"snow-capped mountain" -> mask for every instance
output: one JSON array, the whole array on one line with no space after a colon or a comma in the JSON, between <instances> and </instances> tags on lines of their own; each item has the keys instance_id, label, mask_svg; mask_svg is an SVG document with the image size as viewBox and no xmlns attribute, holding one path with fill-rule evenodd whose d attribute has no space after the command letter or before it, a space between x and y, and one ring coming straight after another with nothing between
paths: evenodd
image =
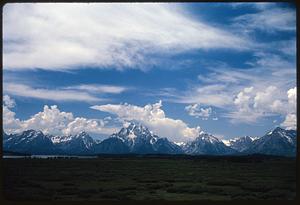
<instances>
[{"instance_id":1,"label":"snow-capped mountain","mask_svg":"<svg viewBox=\"0 0 300 205\"><path fill-rule=\"evenodd\" d=\"M73 136L72 135L66 136L59 136L45 135L40 131L31 130L27 130L19 134L12 134L8 135L4 134L3 141L3 149L6 151L10 151L22 153L35 154L80 154L78 155L85 154L89 154L93 153L93 150L95 142L87 133L83 132Z\"/></svg>"},{"instance_id":2,"label":"snow-capped mountain","mask_svg":"<svg viewBox=\"0 0 300 205\"><path fill-rule=\"evenodd\" d=\"M254 140L258 139L257 137L243 136L244 137L240 137L228 140L226 144L228 146L240 152L242 152L249 148L253 143Z\"/></svg>"},{"instance_id":3,"label":"snow-capped mountain","mask_svg":"<svg viewBox=\"0 0 300 205\"><path fill-rule=\"evenodd\" d=\"M114 134L109 138L103 141L98 145L96 147L95 152L102 153L106 153L109 151L112 153L117 153L124 152L128 151L129 153L148 154L158 153L171 154L178 154L183 152L180 147L174 143L169 141L167 138L161 138L149 131L149 129L142 125L137 125L131 122L128 127L122 128L119 132Z\"/></svg>"},{"instance_id":4,"label":"snow-capped mountain","mask_svg":"<svg viewBox=\"0 0 300 205\"><path fill-rule=\"evenodd\" d=\"M244 152L248 154L258 153L263 154L273 155L294 156L296 155L296 147L297 143L296 142L297 135L295 130L286 130L279 127L278 127L271 131L267 133L267 134L260 138L253 141L253 144L247 149Z\"/></svg>"},{"instance_id":5,"label":"snow-capped mountain","mask_svg":"<svg viewBox=\"0 0 300 205\"><path fill-rule=\"evenodd\" d=\"M51 136L50 138L55 146L57 148L65 153L70 154L89 154L93 153L93 150L96 143L93 138L83 131L76 135L60 136Z\"/></svg>"},{"instance_id":6,"label":"snow-capped mountain","mask_svg":"<svg viewBox=\"0 0 300 205\"><path fill-rule=\"evenodd\" d=\"M197 155L225 155L234 154L238 151L236 151L231 148L227 146L221 141L217 138L212 135L205 133L200 133L200 134L196 139L191 142L187 143L184 147L184 150L186 154Z\"/></svg>"},{"instance_id":7,"label":"snow-capped mountain","mask_svg":"<svg viewBox=\"0 0 300 205\"><path fill-rule=\"evenodd\" d=\"M48 136L46 136L40 131L30 130L28 130L18 134L11 134L3 138L3 150L7 151L11 151L23 153L34 154L50 154L59 153L59 150L56 149L53 144L51 140Z\"/></svg>"},{"instance_id":8,"label":"snow-capped mountain","mask_svg":"<svg viewBox=\"0 0 300 205\"><path fill-rule=\"evenodd\" d=\"M29 130L16 134L6 134L3 130L3 151L14 152L29 154L74 154L78 155L93 154L126 154L130 153L145 154L179 154L202 155L220 155L243 154L266 154L271 155L296 156L297 134L295 130L286 130L279 127L259 138L255 138L247 136L226 141L227 146L220 140L212 135L201 132L196 139L190 142L177 144L169 141L167 138L162 138L152 133L149 129L142 125L137 125L132 123L127 127L122 128L119 132L112 135L108 138L100 142L95 140L84 131L76 135L60 136L44 135L41 131Z\"/></svg>"},{"instance_id":9,"label":"snow-capped mountain","mask_svg":"<svg viewBox=\"0 0 300 205\"><path fill-rule=\"evenodd\" d=\"M122 128L117 134L114 134L114 137L120 138L129 148L130 152L137 153L153 153L154 151L152 145L157 141L158 137L158 136L153 135L147 128L142 125L137 125L133 123L129 123L131 124L126 128Z\"/></svg>"}]
</instances>

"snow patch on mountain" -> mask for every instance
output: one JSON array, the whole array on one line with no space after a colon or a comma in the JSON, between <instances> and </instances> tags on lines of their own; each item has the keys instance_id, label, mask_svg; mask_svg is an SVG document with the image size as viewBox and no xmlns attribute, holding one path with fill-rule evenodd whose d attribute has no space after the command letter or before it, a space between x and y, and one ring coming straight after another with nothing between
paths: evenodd
<instances>
[{"instance_id":1,"label":"snow patch on mountain","mask_svg":"<svg viewBox=\"0 0 300 205\"><path fill-rule=\"evenodd\" d=\"M174 142L175 144L179 146L183 146L186 145L186 142Z\"/></svg>"}]
</instances>

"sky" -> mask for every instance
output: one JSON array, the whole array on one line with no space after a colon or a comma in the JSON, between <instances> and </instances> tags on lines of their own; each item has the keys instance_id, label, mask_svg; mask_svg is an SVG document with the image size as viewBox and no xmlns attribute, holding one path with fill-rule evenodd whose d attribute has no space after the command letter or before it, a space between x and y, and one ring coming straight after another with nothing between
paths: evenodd
<instances>
[{"instance_id":1,"label":"sky","mask_svg":"<svg viewBox=\"0 0 300 205\"><path fill-rule=\"evenodd\" d=\"M294 3L224 3L13 3L5 4L3 11L3 128L6 133L16 133L29 129L42 130L45 134L60 135L69 135L85 131L95 138L102 139L117 131L130 122L142 123L156 134L175 142L186 142L194 139L202 131L212 134L221 139L228 139L247 135L252 136L261 136L278 126L288 129L296 129L296 11Z\"/></svg>"}]
</instances>

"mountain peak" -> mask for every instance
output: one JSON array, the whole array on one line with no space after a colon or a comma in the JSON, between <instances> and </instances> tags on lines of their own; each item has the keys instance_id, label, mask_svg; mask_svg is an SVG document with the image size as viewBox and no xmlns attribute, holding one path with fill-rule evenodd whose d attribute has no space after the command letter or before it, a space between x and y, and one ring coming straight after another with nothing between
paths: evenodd
<instances>
[{"instance_id":1,"label":"mountain peak","mask_svg":"<svg viewBox=\"0 0 300 205\"><path fill-rule=\"evenodd\" d=\"M286 132L286 130L280 127L276 127L273 131L274 132Z\"/></svg>"},{"instance_id":2,"label":"mountain peak","mask_svg":"<svg viewBox=\"0 0 300 205\"><path fill-rule=\"evenodd\" d=\"M278 127L275 128L275 129L267 133L266 136L271 136L271 137L276 135L277 136L285 137L286 136L288 131L282 128Z\"/></svg>"},{"instance_id":3,"label":"mountain peak","mask_svg":"<svg viewBox=\"0 0 300 205\"><path fill-rule=\"evenodd\" d=\"M27 130L24 131L22 132L28 134L33 133L41 133L41 131L37 131L32 129Z\"/></svg>"},{"instance_id":4,"label":"mountain peak","mask_svg":"<svg viewBox=\"0 0 300 205\"><path fill-rule=\"evenodd\" d=\"M250 146L252 145L253 141L257 139L258 138L247 136L243 136L241 137L237 137L233 139L228 140L226 144L228 146L240 152L244 151L245 150Z\"/></svg>"},{"instance_id":5,"label":"mountain peak","mask_svg":"<svg viewBox=\"0 0 300 205\"><path fill-rule=\"evenodd\" d=\"M137 136L146 136L151 135L151 133L148 128L143 125L139 123L140 124L136 124L132 122L126 127L126 126L124 127L119 131L118 135L123 136L127 136L131 138L135 138Z\"/></svg>"},{"instance_id":6,"label":"mountain peak","mask_svg":"<svg viewBox=\"0 0 300 205\"><path fill-rule=\"evenodd\" d=\"M198 139L199 140L207 141L211 143L220 142L216 137L210 134L206 133L200 133Z\"/></svg>"},{"instance_id":7,"label":"mountain peak","mask_svg":"<svg viewBox=\"0 0 300 205\"><path fill-rule=\"evenodd\" d=\"M38 131L31 129L27 130L26 130L21 133L21 135L34 137L39 136L44 136L43 132L39 130Z\"/></svg>"},{"instance_id":8,"label":"mountain peak","mask_svg":"<svg viewBox=\"0 0 300 205\"><path fill-rule=\"evenodd\" d=\"M82 137L89 136L89 134L87 132L83 131L82 131L76 135L74 136L78 137Z\"/></svg>"},{"instance_id":9,"label":"mountain peak","mask_svg":"<svg viewBox=\"0 0 300 205\"><path fill-rule=\"evenodd\" d=\"M210 134L206 133L200 133L198 137L195 140L188 143L184 146L184 150L187 154L198 155L206 154L211 155L221 155L234 154L236 151L231 148L227 146L221 141L217 138Z\"/></svg>"},{"instance_id":10,"label":"mountain peak","mask_svg":"<svg viewBox=\"0 0 300 205\"><path fill-rule=\"evenodd\" d=\"M126 126L125 126L117 133L113 134L109 140L105 140L106 144L116 139L120 139L122 141L118 142L126 146L128 149L130 153L143 153L141 154L150 153L166 153L171 154L178 153L182 153L182 152L181 148L177 145L171 142L166 138L161 138L158 136L153 134L148 128L141 124L136 124L132 122L131 123Z\"/></svg>"},{"instance_id":11,"label":"mountain peak","mask_svg":"<svg viewBox=\"0 0 300 205\"><path fill-rule=\"evenodd\" d=\"M283 129L277 126L274 130L269 132L262 137L261 137L254 141L252 145L246 150L245 149L246 153L256 153L273 155L294 156L295 156L296 152L296 132L291 132L287 130Z\"/></svg>"},{"instance_id":12,"label":"mountain peak","mask_svg":"<svg viewBox=\"0 0 300 205\"><path fill-rule=\"evenodd\" d=\"M124 128L132 130L133 129L136 127L136 124L132 122L131 122L126 126L125 124Z\"/></svg>"},{"instance_id":13,"label":"mountain peak","mask_svg":"<svg viewBox=\"0 0 300 205\"><path fill-rule=\"evenodd\" d=\"M140 123L137 124L132 122L126 127L126 129L134 131L132 130L148 130L148 128Z\"/></svg>"}]
</instances>

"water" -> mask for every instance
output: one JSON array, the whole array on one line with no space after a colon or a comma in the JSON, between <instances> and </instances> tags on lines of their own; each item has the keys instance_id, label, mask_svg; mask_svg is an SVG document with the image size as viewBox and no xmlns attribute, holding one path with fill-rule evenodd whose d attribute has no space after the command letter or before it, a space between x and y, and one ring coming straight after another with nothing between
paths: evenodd
<instances>
[{"instance_id":1,"label":"water","mask_svg":"<svg viewBox=\"0 0 300 205\"><path fill-rule=\"evenodd\" d=\"M85 156L69 155L36 155L26 156L14 155L16 156L12 155L4 155L3 158L33 158L31 159L36 158L42 159L55 158L97 158L97 156Z\"/></svg>"}]
</instances>

